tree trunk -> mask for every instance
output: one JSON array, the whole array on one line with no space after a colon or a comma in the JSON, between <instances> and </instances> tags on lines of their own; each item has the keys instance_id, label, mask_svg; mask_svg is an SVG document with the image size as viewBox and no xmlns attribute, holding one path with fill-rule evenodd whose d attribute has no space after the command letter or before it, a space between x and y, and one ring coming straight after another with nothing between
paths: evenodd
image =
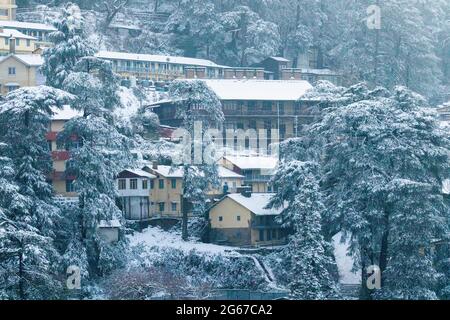
<instances>
[{"instance_id":1,"label":"tree trunk","mask_svg":"<svg viewBox=\"0 0 450 320\"><path fill-rule=\"evenodd\" d=\"M181 200L182 218L182 240L187 241L188 239L188 225L187 227L188 221L188 214L186 208L185 202L185 198L182 196L181 195Z\"/></svg>"},{"instance_id":2,"label":"tree trunk","mask_svg":"<svg viewBox=\"0 0 450 320\"><path fill-rule=\"evenodd\" d=\"M386 269L387 265L388 255L388 248L389 228L389 215L386 211L385 214L385 229L382 238L381 243L381 247L379 259L379 263L381 278L381 284L383 287L384 281L384 279L383 274Z\"/></svg>"},{"instance_id":3,"label":"tree trunk","mask_svg":"<svg viewBox=\"0 0 450 320\"><path fill-rule=\"evenodd\" d=\"M20 242L20 246L19 263L19 296L21 300L25 300L24 280L24 274L23 255L24 247L23 238Z\"/></svg>"}]
</instances>

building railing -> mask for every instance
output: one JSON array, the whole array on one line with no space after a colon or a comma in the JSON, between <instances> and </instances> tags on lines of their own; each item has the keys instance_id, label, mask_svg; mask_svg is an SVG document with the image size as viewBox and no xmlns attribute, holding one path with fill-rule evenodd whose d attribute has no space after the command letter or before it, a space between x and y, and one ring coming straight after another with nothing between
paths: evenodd
<instances>
[{"instance_id":1,"label":"building railing","mask_svg":"<svg viewBox=\"0 0 450 320\"><path fill-rule=\"evenodd\" d=\"M281 225L278 223L274 221L252 221L251 223L251 227L255 229L264 229L268 228L272 229L275 228L281 228Z\"/></svg>"}]
</instances>

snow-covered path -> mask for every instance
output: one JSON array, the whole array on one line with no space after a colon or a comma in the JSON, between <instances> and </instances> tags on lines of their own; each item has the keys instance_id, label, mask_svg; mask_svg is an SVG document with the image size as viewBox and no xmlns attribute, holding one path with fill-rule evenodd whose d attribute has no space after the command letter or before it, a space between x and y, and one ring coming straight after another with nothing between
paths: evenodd
<instances>
[{"instance_id":1,"label":"snow-covered path","mask_svg":"<svg viewBox=\"0 0 450 320\"><path fill-rule=\"evenodd\" d=\"M131 245L134 246L141 244L147 247L172 248L181 250L187 252L194 250L204 253L215 254L233 253L233 255L239 255L233 247L223 246L208 243L204 243L192 240L188 241L182 241L180 232L171 232L165 231L159 228L150 227L140 232L142 233L137 232L129 238Z\"/></svg>"}]
</instances>

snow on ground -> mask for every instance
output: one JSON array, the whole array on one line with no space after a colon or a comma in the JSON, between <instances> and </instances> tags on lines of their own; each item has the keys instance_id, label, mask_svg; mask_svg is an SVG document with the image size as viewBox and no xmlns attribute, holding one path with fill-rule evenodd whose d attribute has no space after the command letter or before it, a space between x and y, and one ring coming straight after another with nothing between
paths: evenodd
<instances>
[{"instance_id":1,"label":"snow on ground","mask_svg":"<svg viewBox=\"0 0 450 320\"><path fill-rule=\"evenodd\" d=\"M202 253L215 254L234 253L236 248L199 242L194 240L186 241L182 241L180 232L166 231L156 227L149 227L141 233L137 232L133 235L129 237L132 247L141 244L149 248L153 247L164 248L172 248L181 250L187 252L194 250Z\"/></svg>"},{"instance_id":2,"label":"snow on ground","mask_svg":"<svg viewBox=\"0 0 450 320\"><path fill-rule=\"evenodd\" d=\"M342 234L338 233L332 238L333 242L334 252L339 273L340 277L340 282L343 284L359 284L361 277L361 271L356 272L352 272L354 261L352 257L347 255L348 250L349 246L348 242L344 243L341 242L341 238Z\"/></svg>"}]
</instances>

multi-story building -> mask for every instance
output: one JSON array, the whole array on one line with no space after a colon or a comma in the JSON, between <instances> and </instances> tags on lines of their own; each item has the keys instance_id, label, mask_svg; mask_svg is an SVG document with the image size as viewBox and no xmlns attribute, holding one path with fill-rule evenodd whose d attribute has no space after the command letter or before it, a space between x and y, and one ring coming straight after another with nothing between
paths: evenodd
<instances>
[{"instance_id":1,"label":"multi-story building","mask_svg":"<svg viewBox=\"0 0 450 320\"><path fill-rule=\"evenodd\" d=\"M253 194L247 191L240 193L235 193L226 195L212 206L209 211L210 233L210 241L214 243L238 246L256 246L279 245L284 244L286 240L286 233L276 221L276 217L280 214L281 209L266 209L272 195L267 193Z\"/></svg>"},{"instance_id":2,"label":"multi-story building","mask_svg":"<svg viewBox=\"0 0 450 320\"><path fill-rule=\"evenodd\" d=\"M56 28L50 25L39 23L26 22L16 21L0 21L0 28L13 29L18 31L25 35L35 38L33 50L43 47L47 47L51 45L49 38L49 33L56 31Z\"/></svg>"},{"instance_id":3,"label":"multi-story building","mask_svg":"<svg viewBox=\"0 0 450 320\"><path fill-rule=\"evenodd\" d=\"M126 79L134 78L138 80L151 81L169 81L177 79L264 79L264 69L257 67L231 67L219 65L209 60L203 59L183 57L129 53L117 52L101 51L95 56L112 62L114 71Z\"/></svg>"},{"instance_id":4,"label":"multi-story building","mask_svg":"<svg viewBox=\"0 0 450 320\"><path fill-rule=\"evenodd\" d=\"M70 150L67 150L62 146L57 143L57 134L64 130L64 125L68 120L81 115L78 111L72 109L68 106L66 106L62 109L57 109L52 117L49 130L46 136L51 153L53 164L53 169L48 178L51 181L56 194L65 197L76 197L77 195L73 185L74 177L66 173L66 163L70 156ZM71 148L77 148L79 143L75 136Z\"/></svg>"},{"instance_id":5,"label":"multi-story building","mask_svg":"<svg viewBox=\"0 0 450 320\"><path fill-rule=\"evenodd\" d=\"M45 77L40 73L39 69L43 62L40 55L26 54L11 54L4 57L0 57L0 95L5 95L9 92L17 89L21 87L41 85L45 83Z\"/></svg>"},{"instance_id":6,"label":"multi-story building","mask_svg":"<svg viewBox=\"0 0 450 320\"><path fill-rule=\"evenodd\" d=\"M17 10L16 0L0 0L0 21L9 20L15 20L16 18L16 8Z\"/></svg>"},{"instance_id":7,"label":"multi-story building","mask_svg":"<svg viewBox=\"0 0 450 320\"><path fill-rule=\"evenodd\" d=\"M225 116L224 129L241 130L255 129L259 135L259 129L264 129L267 136L267 145L271 144L274 132L279 135L275 137L281 140L297 136L303 125L309 123L315 115L311 107L316 103L315 101L302 99L305 93L313 87L307 81L299 80L248 80L208 79L203 80L217 95L221 101L223 112ZM176 104L169 100L164 100L147 106L159 116L160 124L175 127L181 126L181 120L176 118Z\"/></svg>"},{"instance_id":8,"label":"multi-story building","mask_svg":"<svg viewBox=\"0 0 450 320\"><path fill-rule=\"evenodd\" d=\"M448 122L450 122L450 101L444 104L437 110L441 121Z\"/></svg>"},{"instance_id":9,"label":"multi-story building","mask_svg":"<svg viewBox=\"0 0 450 320\"><path fill-rule=\"evenodd\" d=\"M228 169L241 175L243 175L243 185L252 187L252 193L269 193L274 191L270 183L270 181L278 165L278 158L266 156L231 156L225 155L221 160L221 165Z\"/></svg>"},{"instance_id":10,"label":"multi-story building","mask_svg":"<svg viewBox=\"0 0 450 320\"><path fill-rule=\"evenodd\" d=\"M98 57L112 62L114 71L125 78L129 78L133 77L141 80L166 81L185 77L188 68L198 68L199 78L207 77L216 78L220 77L223 72L223 67L209 60L183 57L156 55L141 54L117 52L101 51L95 55ZM200 77L200 71L202 74Z\"/></svg>"},{"instance_id":11,"label":"multi-story building","mask_svg":"<svg viewBox=\"0 0 450 320\"><path fill-rule=\"evenodd\" d=\"M170 166L154 163L144 167L143 170L148 172L155 176L150 185L150 197L152 205L155 209L155 216L177 217L181 217L183 208L182 207L183 185L183 172L181 168L173 168ZM228 192L236 192L237 188L243 185L243 176L225 168L219 166L219 175L222 188L209 190L208 194L212 199L223 195L225 184ZM185 210L189 210L189 206L187 203Z\"/></svg>"},{"instance_id":12,"label":"multi-story building","mask_svg":"<svg viewBox=\"0 0 450 320\"><path fill-rule=\"evenodd\" d=\"M26 35L19 31L14 29L4 28L0 26L0 56L7 55L12 53L21 54L31 54L35 51L36 47L36 38L31 36Z\"/></svg>"},{"instance_id":13,"label":"multi-story building","mask_svg":"<svg viewBox=\"0 0 450 320\"><path fill-rule=\"evenodd\" d=\"M125 219L132 220L145 220L150 218L153 211L152 205L150 199L150 188L156 176L153 175L146 171L138 169L126 169L119 173L116 180L118 189L118 201L124 215Z\"/></svg>"},{"instance_id":14,"label":"multi-story building","mask_svg":"<svg viewBox=\"0 0 450 320\"><path fill-rule=\"evenodd\" d=\"M315 59L310 63L303 61L299 66L282 57L269 57L254 66L265 68L265 79L282 80L304 80L313 83L320 80L326 80L331 82L336 85L342 85L342 75L338 72L333 71L327 68L320 67Z\"/></svg>"}]
</instances>

